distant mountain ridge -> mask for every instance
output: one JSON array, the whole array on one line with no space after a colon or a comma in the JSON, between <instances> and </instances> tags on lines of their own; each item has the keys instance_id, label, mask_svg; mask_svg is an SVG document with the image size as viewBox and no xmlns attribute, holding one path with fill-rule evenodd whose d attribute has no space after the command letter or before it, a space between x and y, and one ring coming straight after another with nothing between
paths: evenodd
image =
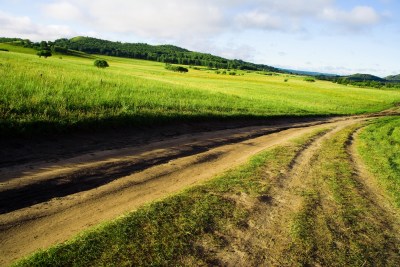
<instances>
[{"instance_id":1,"label":"distant mountain ridge","mask_svg":"<svg viewBox=\"0 0 400 267\"><path fill-rule=\"evenodd\" d=\"M396 75L392 75L385 77L386 80L391 81L395 81L400 82L400 74Z\"/></svg>"},{"instance_id":2,"label":"distant mountain ridge","mask_svg":"<svg viewBox=\"0 0 400 267\"><path fill-rule=\"evenodd\" d=\"M380 77L369 74L362 74L359 73L351 75L347 76L343 76L349 81L354 82L363 82L370 81L385 82L385 79L381 78Z\"/></svg>"},{"instance_id":3,"label":"distant mountain ridge","mask_svg":"<svg viewBox=\"0 0 400 267\"><path fill-rule=\"evenodd\" d=\"M299 70L289 69L284 69L280 68L285 72L286 72L294 74L302 75L313 76L317 76L321 75L326 76L338 76L337 74L325 73L318 72L312 71Z\"/></svg>"}]
</instances>

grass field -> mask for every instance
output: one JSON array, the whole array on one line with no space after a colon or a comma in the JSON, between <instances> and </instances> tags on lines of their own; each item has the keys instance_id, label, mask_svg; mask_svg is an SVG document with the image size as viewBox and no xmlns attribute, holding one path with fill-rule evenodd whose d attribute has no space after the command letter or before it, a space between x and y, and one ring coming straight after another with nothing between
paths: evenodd
<instances>
[{"instance_id":1,"label":"grass field","mask_svg":"<svg viewBox=\"0 0 400 267\"><path fill-rule=\"evenodd\" d=\"M395 205L400 208L400 117L390 117L375 121L361 132L358 144L358 149L362 157L375 177L377 177L379 182L389 193L393 197Z\"/></svg>"},{"instance_id":2,"label":"grass field","mask_svg":"<svg viewBox=\"0 0 400 267\"><path fill-rule=\"evenodd\" d=\"M187 74L174 73L164 69L164 65L156 62L106 57L110 65L108 69L98 69L93 66L93 59L79 57L55 55L47 59L35 57L34 50L0 44L0 48L7 48L10 52L0 51L0 128L2 134L31 133L52 133L78 128L90 129L126 125L151 125L172 122L243 118L267 118L277 116L300 116L356 114L386 109L400 102L400 92L354 88L321 81L311 83L304 81L303 77L281 75L269 76L239 71L237 76L216 74L212 71L191 69Z\"/></svg>"}]
</instances>

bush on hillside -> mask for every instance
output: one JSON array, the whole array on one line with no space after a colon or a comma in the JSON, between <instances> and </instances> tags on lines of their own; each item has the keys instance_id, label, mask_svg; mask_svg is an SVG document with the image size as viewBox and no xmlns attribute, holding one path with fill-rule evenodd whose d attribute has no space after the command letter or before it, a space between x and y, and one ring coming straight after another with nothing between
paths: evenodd
<instances>
[{"instance_id":1,"label":"bush on hillside","mask_svg":"<svg viewBox=\"0 0 400 267\"><path fill-rule=\"evenodd\" d=\"M170 64L166 64L165 67L168 71L169 70L182 73L187 73L188 71L188 69L184 67L180 66L174 66Z\"/></svg>"},{"instance_id":2,"label":"bush on hillside","mask_svg":"<svg viewBox=\"0 0 400 267\"><path fill-rule=\"evenodd\" d=\"M104 60L98 60L100 59L94 61L94 66L98 67L99 68L104 68L109 67L109 66L108 62Z\"/></svg>"},{"instance_id":3,"label":"bush on hillside","mask_svg":"<svg viewBox=\"0 0 400 267\"><path fill-rule=\"evenodd\" d=\"M51 51L47 50L39 50L37 53L37 55L41 58L43 56L45 58L52 56L52 55Z\"/></svg>"}]
</instances>

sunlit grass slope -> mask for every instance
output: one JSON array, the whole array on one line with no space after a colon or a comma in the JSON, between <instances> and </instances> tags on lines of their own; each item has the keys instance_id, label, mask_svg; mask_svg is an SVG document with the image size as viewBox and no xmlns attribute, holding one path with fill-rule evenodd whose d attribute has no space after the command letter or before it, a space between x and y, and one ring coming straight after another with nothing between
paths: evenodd
<instances>
[{"instance_id":1,"label":"sunlit grass slope","mask_svg":"<svg viewBox=\"0 0 400 267\"><path fill-rule=\"evenodd\" d=\"M140 125L159 124L167 122L237 118L287 116L328 115L354 114L377 111L387 108L400 101L400 92L353 88L320 81L313 83L305 82L302 77L267 76L256 73L239 72L236 76L216 74L212 71L191 69L187 74L174 73L164 69L164 65L156 62L106 57L110 65L108 69L98 69L92 65L94 60L69 56L54 56L46 59L30 54L20 53L24 48L18 48L18 53L0 51L0 129L3 134L64 131L68 129L128 125Z\"/></svg>"}]
</instances>

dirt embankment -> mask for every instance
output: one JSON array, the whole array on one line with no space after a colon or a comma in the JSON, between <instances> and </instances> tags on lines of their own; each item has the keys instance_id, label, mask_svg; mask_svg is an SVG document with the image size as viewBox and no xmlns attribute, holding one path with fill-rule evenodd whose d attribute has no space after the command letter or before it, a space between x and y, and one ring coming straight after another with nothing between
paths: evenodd
<instances>
[{"instance_id":1,"label":"dirt embankment","mask_svg":"<svg viewBox=\"0 0 400 267\"><path fill-rule=\"evenodd\" d=\"M0 241L1 247L0 264L5 265L38 249L62 242L93 225L115 218L144 204L163 197L210 178L230 168L240 165L253 155L267 148L283 143L288 140L322 127L338 127L368 119L364 116L355 117L326 119L315 119L297 122L277 122L273 125L261 126L252 126L214 131L176 135L176 131L162 136L158 134L152 137L142 134L138 136L125 135L126 139L114 139L105 145L104 136L99 139L93 138L88 147L82 147L81 142L76 145L71 144L73 138L52 148L51 142L45 142L43 146L36 146L42 153L35 152L25 157L23 151L6 158L0 164ZM3 155L12 154L18 147L15 143L7 146L8 150L3 150ZM68 156L62 155L63 148L67 151Z\"/></svg>"}]
</instances>

